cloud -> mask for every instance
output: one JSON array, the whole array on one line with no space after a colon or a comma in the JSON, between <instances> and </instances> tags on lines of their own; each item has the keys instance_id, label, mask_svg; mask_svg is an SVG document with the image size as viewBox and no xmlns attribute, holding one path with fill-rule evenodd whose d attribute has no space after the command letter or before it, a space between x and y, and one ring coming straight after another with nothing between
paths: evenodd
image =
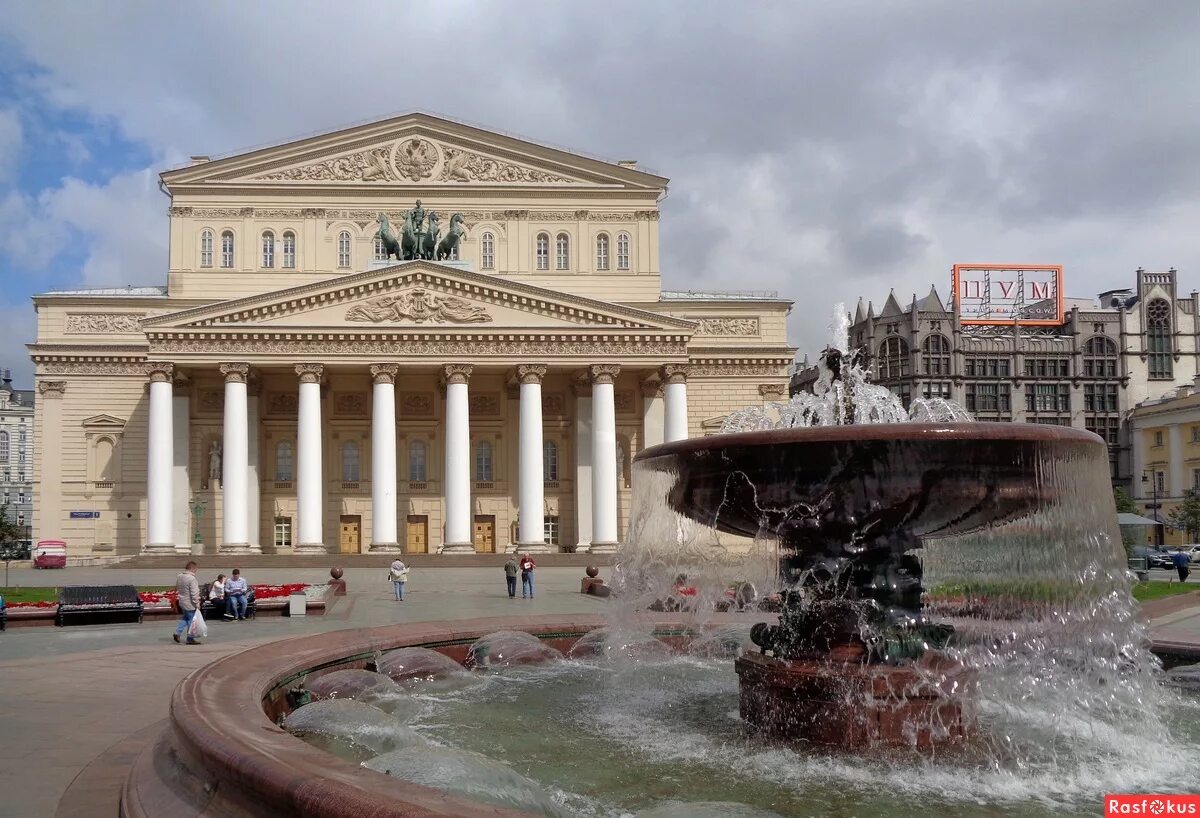
<instances>
[{"instance_id":1,"label":"cloud","mask_svg":"<svg viewBox=\"0 0 1200 818\"><path fill-rule=\"evenodd\" d=\"M36 314L29 304L6 305L0 304L0 368L8 368L12 370L13 385L21 390L32 388L34 367L24 345L33 342L36 336Z\"/></svg>"},{"instance_id":2,"label":"cloud","mask_svg":"<svg viewBox=\"0 0 1200 818\"><path fill-rule=\"evenodd\" d=\"M23 130L18 113L14 108L0 109L0 183L5 182L13 173L19 161L23 145Z\"/></svg>"}]
</instances>

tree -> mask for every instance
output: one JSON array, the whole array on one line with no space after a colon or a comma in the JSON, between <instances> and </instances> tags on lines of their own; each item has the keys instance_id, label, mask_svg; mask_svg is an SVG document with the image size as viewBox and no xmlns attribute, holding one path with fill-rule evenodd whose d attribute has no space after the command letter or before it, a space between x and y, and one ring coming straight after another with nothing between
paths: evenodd
<instances>
[{"instance_id":1,"label":"tree","mask_svg":"<svg viewBox=\"0 0 1200 818\"><path fill-rule=\"evenodd\" d=\"M1113 491L1115 504L1117 513L1129 513L1136 514L1140 512L1136 504L1123 487L1117 486ZM1120 526L1122 541L1128 556L1132 556L1132 547L1144 542L1145 538L1138 526Z\"/></svg>"},{"instance_id":2,"label":"tree","mask_svg":"<svg viewBox=\"0 0 1200 818\"><path fill-rule=\"evenodd\" d=\"M22 528L15 521L7 503L0 505L0 557L5 563L5 586L8 587L8 572L9 562L19 557L16 540L21 536Z\"/></svg>"},{"instance_id":3,"label":"tree","mask_svg":"<svg viewBox=\"0 0 1200 818\"><path fill-rule=\"evenodd\" d=\"M1185 492L1184 500L1173 509L1168 516L1168 523L1174 528L1186 531L1191 540L1195 541L1200 533L1200 497L1194 489Z\"/></svg>"}]
</instances>

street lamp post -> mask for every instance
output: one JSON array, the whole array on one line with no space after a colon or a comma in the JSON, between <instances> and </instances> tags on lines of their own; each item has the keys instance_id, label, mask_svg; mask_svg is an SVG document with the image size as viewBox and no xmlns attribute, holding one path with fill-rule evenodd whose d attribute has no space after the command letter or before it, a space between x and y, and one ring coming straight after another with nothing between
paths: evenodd
<instances>
[{"instance_id":1,"label":"street lamp post","mask_svg":"<svg viewBox=\"0 0 1200 818\"><path fill-rule=\"evenodd\" d=\"M194 520L193 525L193 532L192 543L198 546L202 541L202 537L200 525L201 519L207 506L202 498L194 497L190 505Z\"/></svg>"},{"instance_id":2,"label":"street lamp post","mask_svg":"<svg viewBox=\"0 0 1200 818\"><path fill-rule=\"evenodd\" d=\"M1152 494L1152 502L1149 507L1153 510L1153 517L1156 523L1154 537L1155 545L1161 545L1161 529L1162 523L1159 512L1160 506L1158 495L1158 489L1157 472L1152 470L1142 472L1142 480L1143 484L1150 483Z\"/></svg>"}]
</instances>

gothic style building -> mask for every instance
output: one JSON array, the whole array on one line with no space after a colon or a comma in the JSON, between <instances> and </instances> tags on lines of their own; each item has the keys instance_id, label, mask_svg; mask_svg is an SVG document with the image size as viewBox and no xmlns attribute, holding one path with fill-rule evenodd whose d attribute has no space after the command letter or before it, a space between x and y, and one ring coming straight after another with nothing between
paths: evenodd
<instances>
[{"instance_id":1,"label":"gothic style building","mask_svg":"<svg viewBox=\"0 0 1200 818\"><path fill-rule=\"evenodd\" d=\"M793 350L786 343L785 320L792 303L771 293L664 292L659 270L659 205L668 181L629 162L605 162L421 114L411 114L223 158L194 157L191 165L162 173L162 188L171 198L167 286L53 292L35 296L39 337L28 347L36 365L35 538L65 538L75 553L466 551L615 547L629 519L632 455L648 445L716 430L729 410L784 397Z\"/></svg>"}]
</instances>

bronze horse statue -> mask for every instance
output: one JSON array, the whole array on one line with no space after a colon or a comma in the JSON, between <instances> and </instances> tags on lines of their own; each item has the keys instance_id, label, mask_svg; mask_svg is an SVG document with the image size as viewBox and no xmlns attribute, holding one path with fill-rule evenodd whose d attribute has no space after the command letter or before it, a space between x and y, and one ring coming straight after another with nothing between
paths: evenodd
<instances>
[{"instance_id":1,"label":"bronze horse statue","mask_svg":"<svg viewBox=\"0 0 1200 818\"><path fill-rule=\"evenodd\" d=\"M418 250L418 257L423 259L432 260L436 259L440 229L438 223L439 218L436 212L431 211L428 216L428 227L426 231L420 234L420 240Z\"/></svg>"},{"instance_id":2,"label":"bronze horse statue","mask_svg":"<svg viewBox=\"0 0 1200 818\"><path fill-rule=\"evenodd\" d=\"M400 243L391 227L387 215L381 212L377 216L377 220L379 227L375 237L381 239L385 254L385 259L389 259L394 254L397 260L404 260Z\"/></svg>"},{"instance_id":3,"label":"bronze horse statue","mask_svg":"<svg viewBox=\"0 0 1200 818\"><path fill-rule=\"evenodd\" d=\"M419 258L419 253L417 227L413 223L413 214L410 210L406 215L402 228L402 234L400 245L402 252L401 258L404 260L410 260Z\"/></svg>"},{"instance_id":4,"label":"bronze horse statue","mask_svg":"<svg viewBox=\"0 0 1200 818\"><path fill-rule=\"evenodd\" d=\"M440 261L453 258L455 251L458 247L466 231L463 225L465 221L460 213L456 213L451 216L450 226L446 235L437 246L436 260Z\"/></svg>"}]
</instances>

